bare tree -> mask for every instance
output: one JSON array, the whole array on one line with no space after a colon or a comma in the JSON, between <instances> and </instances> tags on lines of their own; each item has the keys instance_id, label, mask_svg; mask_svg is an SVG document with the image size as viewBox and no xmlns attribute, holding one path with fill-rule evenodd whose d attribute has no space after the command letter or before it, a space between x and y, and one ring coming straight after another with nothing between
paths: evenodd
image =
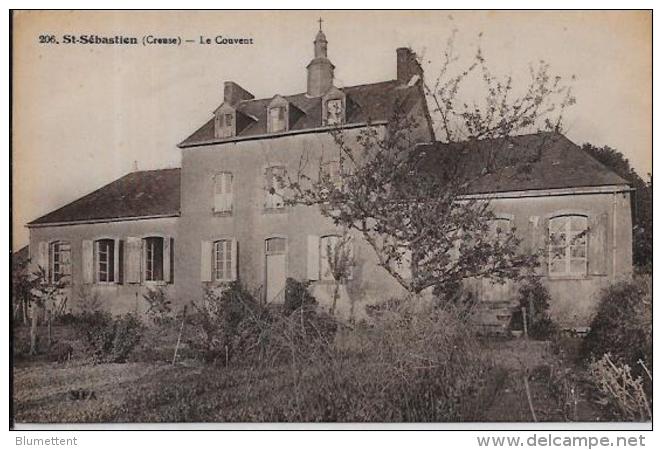
<instances>
[{"instance_id":1,"label":"bare tree","mask_svg":"<svg viewBox=\"0 0 662 450\"><path fill-rule=\"evenodd\" d=\"M403 105L396 103L389 123L383 130L371 125L352 136L340 126L332 131L335 143L333 159L339 166L333 170L328 170L329 162L321 158L318 169L311 172L307 155L303 155L298 170L281 177L287 192L286 204L318 206L322 214L344 229L357 230L374 250L379 264L412 295L430 287L452 285L470 277L483 277L498 281L520 277L523 270L535 265L538 257L523 252L514 229L500 230L498 238L491 232L491 221L495 218L488 198L472 196L472 187L483 179L496 180L504 166L520 163L511 143L514 136L534 132L541 133L540 147L534 155L541 156L546 137L560 131L564 110L575 102L571 90L559 76L551 76L548 64L542 61L530 70L530 81L520 89L516 89L511 75L501 79L491 73L480 47L465 65L453 51L457 31L453 31L442 56L441 70L431 84L421 79L419 87L426 94L440 144L429 148L417 146L420 125ZM481 83L480 100L468 101L465 96L470 90L475 98L477 80ZM402 265L410 266L410 273L403 272Z\"/></svg>"},{"instance_id":2,"label":"bare tree","mask_svg":"<svg viewBox=\"0 0 662 450\"><path fill-rule=\"evenodd\" d=\"M50 281L48 271L39 265L31 275L30 302L32 306L31 317L30 344L30 355L37 355L38 343L37 330L40 314L44 316L50 302L52 305L66 284L66 280L62 279Z\"/></svg>"},{"instance_id":3,"label":"bare tree","mask_svg":"<svg viewBox=\"0 0 662 450\"><path fill-rule=\"evenodd\" d=\"M337 303L340 293L340 288L351 276L354 264L354 257L352 247L352 239L350 233L344 233L343 235L334 240L327 240L325 250L326 260L331 274L334 280L334 286L333 299L330 314L335 315Z\"/></svg>"}]
</instances>

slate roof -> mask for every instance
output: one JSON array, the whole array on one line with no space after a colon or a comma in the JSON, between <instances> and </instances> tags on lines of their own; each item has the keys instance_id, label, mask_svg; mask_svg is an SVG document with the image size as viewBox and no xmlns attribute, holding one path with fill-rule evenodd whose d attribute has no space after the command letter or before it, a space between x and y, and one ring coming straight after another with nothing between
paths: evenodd
<instances>
[{"instance_id":1,"label":"slate roof","mask_svg":"<svg viewBox=\"0 0 662 450\"><path fill-rule=\"evenodd\" d=\"M482 140L470 144L452 145L437 142L417 146L418 150L425 153L422 159L422 169L438 176L456 176L460 173L474 180L468 192L472 194L612 185L628 185L629 183L589 155L563 135L554 133L539 133L513 137L506 140ZM178 215L180 210L180 168L133 172L75 201L29 223L33 225L73 222L91 220L106 220L151 216ZM499 170L485 172L491 161Z\"/></svg>"},{"instance_id":2,"label":"slate roof","mask_svg":"<svg viewBox=\"0 0 662 450\"><path fill-rule=\"evenodd\" d=\"M132 172L112 182L77 200L51 212L29 223L28 226L53 223L116 219L155 216L179 215L180 209L180 168L167 169Z\"/></svg>"},{"instance_id":3,"label":"slate roof","mask_svg":"<svg viewBox=\"0 0 662 450\"><path fill-rule=\"evenodd\" d=\"M468 194L476 194L533 190L602 186L609 185L629 185L626 181L561 134L557 133L537 133L510 137L506 139L488 139L459 144L436 143L422 145L417 148L426 153L421 162L424 170L434 172L435 176L460 177L469 181Z\"/></svg>"},{"instance_id":4,"label":"slate roof","mask_svg":"<svg viewBox=\"0 0 662 450\"><path fill-rule=\"evenodd\" d=\"M340 88L346 94L346 124L356 124L389 120L393 113L395 105L400 104L404 113L409 112L416 103L424 100L420 87L416 85L412 86L403 85L396 80ZM215 142L230 142L253 136L259 136L267 134L267 126L266 121L267 107L274 97L266 99L258 99L243 101L236 106L236 110L250 117L255 120L235 136L223 139L215 138L214 133L214 121L213 117L190 136L180 143L178 147L188 147ZM283 134L295 131L320 128L322 124L322 103L321 98L311 98L305 93L301 93L282 97L305 113ZM275 136L280 133L271 133Z\"/></svg>"}]
</instances>

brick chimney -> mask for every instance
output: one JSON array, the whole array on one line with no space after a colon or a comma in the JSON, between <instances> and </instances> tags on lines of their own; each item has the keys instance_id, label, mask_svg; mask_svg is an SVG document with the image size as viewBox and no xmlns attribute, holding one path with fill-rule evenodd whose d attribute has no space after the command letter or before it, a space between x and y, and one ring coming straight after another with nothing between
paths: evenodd
<instances>
[{"instance_id":1,"label":"brick chimney","mask_svg":"<svg viewBox=\"0 0 662 450\"><path fill-rule=\"evenodd\" d=\"M397 79L400 84L408 84L413 77L418 75L421 80L423 76L423 70L416 58L416 55L410 48L403 47L396 49L397 57Z\"/></svg>"},{"instance_id":2,"label":"brick chimney","mask_svg":"<svg viewBox=\"0 0 662 450\"><path fill-rule=\"evenodd\" d=\"M244 100L249 100L254 99L254 96L249 92L244 89L239 85L232 81L226 81L224 84L224 103L228 104L233 107L240 102Z\"/></svg>"}]
</instances>

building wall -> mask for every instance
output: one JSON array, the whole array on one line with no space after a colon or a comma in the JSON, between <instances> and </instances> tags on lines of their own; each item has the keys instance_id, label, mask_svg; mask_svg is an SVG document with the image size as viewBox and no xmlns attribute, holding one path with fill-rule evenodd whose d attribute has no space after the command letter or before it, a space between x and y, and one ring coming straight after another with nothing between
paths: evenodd
<instances>
[{"instance_id":1,"label":"building wall","mask_svg":"<svg viewBox=\"0 0 662 450\"><path fill-rule=\"evenodd\" d=\"M335 147L331 137L325 133L291 136L202 147L183 150L182 167L182 214L179 225L179 244L176 248L177 291L193 298L201 297L204 284L201 280L201 241L211 241L221 238L237 239L238 245L238 278L253 290L265 289L265 240L270 237L285 237L288 243L286 262L287 276L300 280L308 279L308 236L322 236L340 232L313 207L287 207L281 212L266 211L264 207L265 192L264 169L272 165L285 165L290 172L295 171L305 159L309 167L317 168L321 154L329 160ZM605 259L599 263L590 249L589 274L579 278L548 278L544 260L538 273L543 276L552 296L551 312L557 320L569 326L586 325L597 304L599 291L611 282L631 275L631 221L629 193L608 194L555 195L550 191L535 197L494 199L491 204L496 214L510 217L523 240L522 247L527 250L546 249L547 220L554 215L573 213L585 215L592 230L602 229L601 243L596 242L597 237L589 234L589 248L599 246L605 250L598 257ZM359 236L354 237L355 266L353 279L343 287L336 311L344 318L363 317L366 304L379 302L403 294L403 290L395 280L378 266L374 252ZM213 213L213 176L222 170L234 173L233 211L231 215L218 216ZM479 282L479 295L486 301L511 301L516 298L516 286L501 287ZM333 282L317 281L312 283L312 291L324 307L331 307L334 287ZM603 268L596 271L597 263Z\"/></svg>"},{"instance_id":2,"label":"building wall","mask_svg":"<svg viewBox=\"0 0 662 450\"><path fill-rule=\"evenodd\" d=\"M176 249L176 266L178 291L194 298L202 295L201 273L202 241L212 241L222 238L236 239L238 244L238 279L254 290L264 289L265 277L265 239L272 237L283 237L287 239L286 271L288 276L300 280L308 279L308 237L339 233L332 223L321 215L316 207L287 207L278 212L265 210L265 168L274 165L284 165L290 173L296 172L302 159L308 159L307 170L318 170L320 156L326 160L333 159L338 150L331 136L327 133L286 136L272 139L238 142L183 150L182 165L182 214L179 225L179 245ZM362 302L383 290L384 285L398 285L379 274L381 268L362 262L356 267L354 281L344 290L343 300L337 309L341 315L348 316L353 307L349 297L355 302ZM233 209L231 215L218 215L213 212L213 176L220 171L233 172ZM328 282L317 282L313 288L323 305L330 305L333 286ZM355 249L356 259L370 261L370 252L365 243L357 243ZM359 130L349 130L348 141L352 140Z\"/></svg>"},{"instance_id":3,"label":"building wall","mask_svg":"<svg viewBox=\"0 0 662 450\"><path fill-rule=\"evenodd\" d=\"M550 312L557 321L566 326L587 326L598 304L600 291L612 282L632 277L632 228L629 192L573 195L553 195L550 191L548 195L524 198L493 199L491 203L493 211L499 216L512 218L524 249L535 251L542 249L544 256L547 243L547 221L554 216L564 214L575 214L586 215L588 219L588 274L581 277L555 277L549 275L546 257L542 258L537 274L542 277L550 292L551 298ZM477 290L482 298L489 301L506 301L517 298L517 286L511 284L501 287L482 282Z\"/></svg>"},{"instance_id":4,"label":"building wall","mask_svg":"<svg viewBox=\"0 0 662 450\"><path fill-rule=\"evenodd\" d=\"M72 276L70 286L66 289L64 294L67 298L67 309L74 312L80 303L81 288L99 296L105 309L116 314L128 312L145 312L146 304L142 296L150 287L155 289L158 285L146 283L134 284L125 282L110 284L99 284L95 283L87 284L83 282L82 251L82 241L87 240L94 240L103 238L120 239L125 243L127 237L136 237L157 236L173 238L174 251L177 252L178 244L176 223L178 218L168 218L89 224L81 224L62 226L37 227L30 230L30 239L31 261L33 267L37 264L39 243L60 240L65 240L71 243ZM175 284L166 284L158 286L165 289L171 297L176 298ZM175 267L174 280L179 277Z\"/></svg>"}]
</instances>

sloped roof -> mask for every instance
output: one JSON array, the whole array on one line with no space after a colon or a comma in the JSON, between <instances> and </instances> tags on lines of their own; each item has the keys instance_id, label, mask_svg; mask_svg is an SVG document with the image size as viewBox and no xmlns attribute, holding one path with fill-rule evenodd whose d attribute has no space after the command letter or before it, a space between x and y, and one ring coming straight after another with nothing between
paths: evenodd
<instances>
[{"instance_id":1,"label":"sloped roof","mask_svg":"<svg viewBox=\"0 0 662 450\"><path fill-rule=\"evenodd\" d=\"M418 85L410 86L404 85L395 80L376 83L360 85L339 89L346 95L346 124L357 124L369 122L385 121L391 118L395 105L399 104L404 113L409 112L416 103L425 100ZM243 101L236 106L237 111L244 114L253 119L252 123L233 137L221 139L214 137L214 121L213 117L194 133L178 145L182 147L188 147L216 142L230 142L249 137L267 134L267 107L274 97L259 99ZM322 102L320 97L312 98L305 93L301 93L282 97L305 113L295 122L290 125L288 132L314 129L322 127Z\"/></svg>"},{"instance_id":2,"label":"sloped roof","mask_svg":"<svg viewBox=\"0 0 662 450\"><path fill-rule=\"evenodd\" d=\"M537 133L496 140L487 140L451 145L438 142L417 146L423 154L421 169L436 176L449 177L465 176L472 180L468 193L475 194L614 185L628 185L629 183L589 155L561 134L553 133ZM33 225L99 220L128 219L140 217L178 215L180 211L180 168L133 172L79 199L29 223ZM495 170L485 170L491 166Z\"/></svg>"},{"instance_id":3,"label":"sloped roof","mask_svg":"<svg viewBox=\"0 0 662 450\"><path fill-rule=\"evenodd\" d=\"M29 246L25 244L25 246L16 251L11 253L11 260L12 266L16 267L20 265L29 259Z\"/></svg>"},{"instance_id":4,"label":"sloped roof","mask_svg":"<svg viewBox=\"0 0 662 450\"><path fill-rule=\"evenodd\" d=\"M468 194L477 194L517 191L601 186L610 185L625 185L629 183L584 151L578 146L561 134L545 132L498 139L488 139L456 144L435 143L422 145L417 148L425 153L421 166L427 171L432 171L436 176L461 177L469 182Z\"/></svg>"},{"instance_id":5,"label":"sloped roof","mask_svg":"<svg viewBox=\"0 0 662 450\"><path fill-rule=\"evenodd\" d=\"M177 215L180 210L180 168L167 169L132 172L110 183L79 199L45 215L29 223L28 226L32 225L126 218Z\"/></svg>"}]
</instances>

